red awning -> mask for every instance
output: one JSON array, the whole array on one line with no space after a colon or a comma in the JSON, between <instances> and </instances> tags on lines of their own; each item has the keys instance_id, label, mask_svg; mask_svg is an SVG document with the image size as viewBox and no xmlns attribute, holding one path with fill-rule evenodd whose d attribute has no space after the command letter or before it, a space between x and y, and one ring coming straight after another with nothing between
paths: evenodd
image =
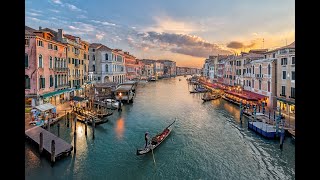
<instances>
[{"instance_id":1,"label":"red awning","mask_svg":"<svg viewBox=\"0 0 320 180\"><path fill-rule=\"evenodd\" d=\"M243 93L244 93L259 100L263 99L269 97L267 96L255 93L250 91L244 90Z\"/></svg>"}]
</instances>

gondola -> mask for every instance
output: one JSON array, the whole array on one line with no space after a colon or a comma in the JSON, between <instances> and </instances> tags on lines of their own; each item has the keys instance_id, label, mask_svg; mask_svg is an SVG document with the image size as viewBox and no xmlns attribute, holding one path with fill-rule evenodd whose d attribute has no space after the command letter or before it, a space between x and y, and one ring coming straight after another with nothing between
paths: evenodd
<instances>
[{"instance_id":1,"label":"gondola","mask_svg":"<svg viewBox=\"0 0 320 180\"><path fill-rule=\"evenodd\" d=\"M147 153L151 151L157 147L168 137L171 132L173 128L173 126L171 126L175 123L175 119L170 125L165 128L162 132L153 137L151 141L149 141L147 146L145 148L141 149L137 149L136 155L142 155Z\"/></svg>"}]
</instances>

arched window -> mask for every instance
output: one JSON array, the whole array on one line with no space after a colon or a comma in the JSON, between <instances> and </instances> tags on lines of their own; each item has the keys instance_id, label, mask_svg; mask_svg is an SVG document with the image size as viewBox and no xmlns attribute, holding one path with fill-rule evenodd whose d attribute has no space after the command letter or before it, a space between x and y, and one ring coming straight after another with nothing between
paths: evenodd
<instances>
[{"instance_id":1,"label":"arched window","mask_svg":"<svg viewBox=\"0 0 320 180\"><path fill-rule=\"evenodd\" d=\"M106 52L105 56L105 60L108 60L108 54Z\"/></svg>"},{"instance_id":2,"label":"arched window","mask_svg":"<svg viewBox=\"0 0 320 180\"><path fill-rule=\"evenodd\" d=\"M259 72L261 78L262 67L261 64L259 67Z\"/></svg>"},{"instance_id":3,"label":"arched window","mask_svg":"<svg viewBox=\"0 0 320 180\"><path fill-rule=\"evenodd\" d=\"M28 75L25 75L25 89L30 89L30 79Z\"/></svg>"},{"instance_id":4,"label":"arched window","mask_svg":"<svg viewBox=\"0 0 320 180\"><path fill-rule=\"evenodd\" d=\"M93 67L93 71L95 72L95 65L91 66Z\"/></svg>"},{"instance_id":5,"label":"arched window","mask_svg":"<svg viewBox=\"0 0 320 180\"><path fill-rule=\"evenodd\" d=\"M268 68L268 75L272 74L271 73L271 67L269 63Z\"/></svg>"},{"instance_id":6,"label":"arched window","mask_svg":"<svg viewBox=\"0 0 320 180\"><path fill-rule=\"evenodd\" d=\"M254 66L252 66L252 72L254 75Z\"/></svg>"},{"instance_id":7,"label":"arched window","mask_svg":"<svg viewBox=\"0 0 320 180\"><path fill-rule=\"evenodd\" d=\"M25 53L25 67L28 68L29 64L29 60L28 55L29 54Z\"/></svg>"},{"instance_id":8,"label":"arched window","mask_svg":"<svg viewBox=\"0 0 320 180\"><path fill-rule=\"evenodd\" d=\"M50 75L50 80L49 78L50 83L50 87L53 87L53 77L54 76Z\"/></svg>"},{"instance_id":9,"label":"arched window","mask_svg":"<svg viewBox=\"0 0 320 180\"><path fill-rule=\"evenodd\" d=\"M59 67L58 66L57 61L57 57L55 57L55 68Z\"/></svg>"},{"instance_id":10,"label":"arched window","mask_svg":"<svg viewBox=\"0 0 320 180\"><path fill-rule=\"evenodd\" d=\"M270 92L270 81L268 81L268 92Z\"/></svg>"},{"instance_id":11,"label":"arched window","mask_svg":"<svg viewBox=\"0 0 320 180\"><path fill-rule=\"evenodd\" d=\"M259 90L261 90L261 80L259 80Z\"/></svg>"},{"instance_id":12,"label":"arched window","mask_svg":"<svg viewBox=\"0 0 320 180\"><path fill-rule=\"evenodd\" d=\"M40 53L39 58L38 67L41 68L43 68L43 62L42 55Z\"/></svg>"},{"instance_id":13,"label":"arched window","mask_svg":"<svg viewBox=\"0 0 320 180\"><path fill-rule=\"evenodd\" d=\"M52 57L50 55L49 60L49 69L50 67L52 70L53 66L52 68L53 63L52 65L53 61L52 63Z\"/></svg>"},{"instance_id":14,"label":"arched window","mask_svg":"<svg viewBox=\"0 0 320 180\"><path fill-rule=\"evenodd\" d=\"M252 80L252 88L254 88L254 80Z\"/></svg>"},{"instance_id":15,"label":"arched window","mask_svg":"<svg viewBox=\"0 0 320 180\"><path fill-rule=\"evenodd\" d=\"M108 64L106 64L105 67L105 71L108 72Z\"/></svg>"},{"instance_id":16,"label":"arched window","mask_svg":"<svg viewBox=\"0 0 320 180\"><path fill-rule=\"evenodd\" d=\"M42 74L39 79L39 89L44 88L45 88L45 78L43 78Z\"/></svg>"}]
</instances>

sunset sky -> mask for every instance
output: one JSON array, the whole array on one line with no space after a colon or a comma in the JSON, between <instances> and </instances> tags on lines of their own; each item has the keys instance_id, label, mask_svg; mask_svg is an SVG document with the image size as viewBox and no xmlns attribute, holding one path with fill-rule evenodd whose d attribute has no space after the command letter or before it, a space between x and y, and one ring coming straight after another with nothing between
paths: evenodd
<instances>
[{"instance_id":1,"label":"sunset sky","mask_svg":"<svg viewBox=\"0 0 320 180\"><path fill-rule=\"evenodd\" d=\"M73 35L91 43L101 43L111 48L118 48L129 52L140 59L167 59L177 61L177 66L202 67L204 61L209 55L230 54L257 48L267 48L271 49L289 44L295 40L295 0L289 0L196 0L161 0L155 1L145 0L42 0L25 0L25 24L35 29L39 27L57 29L62 28L65 33Z\"/></svg>"}]
</instances>

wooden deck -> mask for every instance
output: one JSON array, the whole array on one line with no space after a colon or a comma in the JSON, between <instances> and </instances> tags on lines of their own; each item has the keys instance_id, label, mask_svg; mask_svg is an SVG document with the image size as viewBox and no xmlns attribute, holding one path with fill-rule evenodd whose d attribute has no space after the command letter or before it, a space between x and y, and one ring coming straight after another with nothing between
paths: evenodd
<instances>
[{"instance_id":1,"label":"wooden deck","mask_svg":"<svg viewBox=\"0 0 320 180\"><path fill-rule=\"evenodd\" d=\"M40 134L42 131L43 135L43 150L46 151L47 154L48 152L51 158L51 143L53 139L55 142L55 157L56 159L64 155L69 155L72 150L73 150L73 146L62 139L53 134L39 126L36 126L25 131L25 133L26 137L30 139L39 146L40 144Z\"/></svg>"}]
</instances>

